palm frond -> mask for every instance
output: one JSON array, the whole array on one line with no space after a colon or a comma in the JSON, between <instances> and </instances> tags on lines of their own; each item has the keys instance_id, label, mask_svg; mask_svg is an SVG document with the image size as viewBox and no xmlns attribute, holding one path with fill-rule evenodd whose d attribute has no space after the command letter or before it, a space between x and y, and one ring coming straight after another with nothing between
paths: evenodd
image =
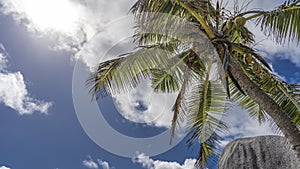
<instances>
[{"instance_id":1,"label":"palm frond","mask_svg":"<svg viewBox=\"0 0 300 169\"><path fill-rule=\"evenodd\" d=\"M197 167L205 166L208 158L212 157L217 150L214 148L218 145L218 140L216 140L218 137L218 133L226 131L227 127L224 122L223 122L215 116L221 115L225 109L226 97L226 93L223 88L222 84L210 80L209 74L210 70L210 66L208 66L206 75L202 80L198 78L198 81L196 81L186 99L187 103L188 112L190 113L189 117L189 123L191 126L191 136L188 142L190 146L199 141L201 146L198 158L196 164Z\"/></svg>"},{"instance_id":2,"label":"palm frond","mask_svg":"<svg viewBox=\"0 0 300 169\"><path fill-rule=\"evenodd\" d=\"M277 75L273 74L261 66L257 63L255 65L255 62L250 70L248 67L247 71L250 78L265 92L291 117L294 123L298 126L300 126L300 104L299 93L295 92L298 90L292 86L288 84L282 80Z\"/></svg>"},{"instance_id":3,"label":"palm frond","mask_svg":"<svg viewBox=\"0 0 300 169\"><path fill-rule=\"evenodd\" d=\"M176 131L176 127L179 126L180 128L180 121L181 123L184 119L183 116L186 115L186 111L187 109L184 101L187 88L189 84L191 73L192 73L190 68L187 66L186 66L184 74L184 80L180 90L178 94L175 102L172 108L173 114L172 122L170 132L171 137L170 140L170 144L172 144L172 141L174 137Z\"/></svg>"},{"instance_id":4,"label":"palm frond","mask_svg":"<svg viewBox=\"0 0 300 169\"><path fill-rule=\"evenodd\" d=\"M300 15L300 5L299 1L295 1L294 3L289 3L285 2L283 5L276 9L272 11L268 12L264 12L262 16L258 18L257 23L257 24L261 25L261 29L265 32L266 35L271 36L279 43L283 44L286 40L291 41L296 41L298 44L300 40L300 21L299 23Z\"/></svg>"},{"instance_id":5,"label":"palm frond","mask_svg":"<svg viewBox=\"0 0 300 169\"><path fill-rule=\"evenodd\" d=\"M182 82L182 75L181 71L179 67L176 67L177 71L171 70L170 69L166 70L165 69L157 68L151 70L151 85L155 92L171 93L174 92L178 91ZM179 73L181 74L178 74Z\"/></svg>"},{"instance_id":6,"label":"palm frond","mask_svg":"<svg viewBox=\"0 0 300 169\"><path fill-rule=\"evenodd\" d=\"M131 11L135 16L137 21L137 25L144 25L144 26L148 25L151 25L146 22L153 20L153 14L157 14L156 16L161 15L159 14L164 14L172 16L176 16L190 20L191 16L186 10L172 0L154 0L156 1L150 0L138 0L135 4L131 9ZM166 23L167 20L168 22L168 18L159 18L161 19L156 19L156 23L161 24Z\"/></svg>"},{"instance_id":7,"label":"palm frond","mask_svg":"<svg viewBox=\"0 0 300 169\"><path fill-rule=\"evenodd\" d=\"M87 85L90 85L91 87L90 92L94 97L99 91L101 96L106 96L108 93L110 84L109 83L109 79L113 79L112 78L114 75L115 71L125 58L124 57L120 57L118 58L99 63L97 70L91 75L87 81Z\"/></svg>"},{"instance_id":8,"label":"palm frond","mask_svg":"<svg viewBox=\"0 0 300 169\"><path fill-rule=\"evenodd\" d=\"M188 50L178 54L174 54L174 58L173 56L172 59L169 59L168 64L163 67L156 68L151 70L151 74L152 88L157 92L166 92L168 93L178 91L183 82L184 78L184 72L186 69L187 63L188 65L187 61L190 56L192 51ZM189 66L188 67L190 70Z\"/></svg>"},{"instance_id":9,"label":"palm frond","mask_svg":"<svg viewBox=\"0 0 300 169\"><path fill-rule=\"evenodd\" d=\"M288 84L282 80L276 75L271 72L267 66L262 66L260 63L262 62L259 55L251 52L251 55L246 55L252 59L245 59L241 54L234 55L239 61L241 67L247 76L257 85L273 99L292 119L295 124L299 127L300 117L300 105L299 94L294 86ZM259 107L256 106L255 110L256 112L261 111ZM244 47L240 49L245 49ZM246 99L248 98L243 98Z\"/></svg>"},{"instance_id":10,"label":"palm frond","mask_svg":"<svg viewBox=\"0 0 300 169\"><path fill-rule=\"evenodd\" d=\"M155 1L151 0L139 0L132 8L131 10L135 15L138 22L137 25L140 26L142 25L146 27L151 26L161 25L167 23L173 24L174 19L172 23L167 15L170 16L183 18L185 22L188 21L192 22L199 26L201 31L208 33L209 37L214 36L213 32L211 31L210 27L214 27L211 22L215 16L215 10L210 1L206 0L200 1L192 1L170 0L159 0ZM156 19L156 24L152 24L146 23L154 19L152 15L148 13L154 13L158 15L166 14L166 16L162 17L160 19ZM176 23L175 21L175 25L179 25Z\"/></svg>"},{"instance_id":11,"label":"palm frond","mask_svg":"<svg viewBox=\"0 0 300 169\"><path fill-rule=\"evenodd\" d=\"M182 46L189 46L192 42L202 43L202 45L207 44L204 40L209 40L203 32L203 34L199 33L199 26L183 18L181 18L175 15L170 15L158 13L159 14L147 13L147 20L142 20L137 23L137 27L135 31L134 39L138 42L140 46L144 46L156 44L164 43L172 41L174 43L182 44Z\"/></svg>"},{"instance_id":12,"label":"palm frond","mask_svg":"<svg viewBox=\"0 0 300 169\"><path fill-rule=\"evenodd\" d=\"M91 92L96 95L98 91L103 96L110 94L115 94L125 92L127 92L131 89L137 86L140 82L142 80L149 77L153 69L161 67L165 67L168 65L169 59L173 57L172 53L165 50L162 50L160 46L156 46L150 49L146 48L142 48L134 52L126 54L119 58L107 61L98 65L98 70L91 75L88 82L92 87Z\"/></svg>"},{"instance_id":13,"label":"palm frond","mask_svg":"<svg viewBox=\"0 0 300 169\"><path fill-rule=\"evenodd\" d=\"M263 88L265 89L263 90L267 90L270 95L274 100L292 119L295 124L299 127L300 127L300 104L299 93L295 91L297 90L297 89L290 85L289 85L285 82L279 78L274 75L272 75L272 80L265 83L263 83L271 88ZM270 87L270 84L270 82L274 86Z\"/></svg>"},{"instance_id":14,"label":"palm frond","mask_svg":"<svg viewBox=\"0 0 300 169\"><path fill-rule=\"evenodd\" d=\"M197 21L192 19L192 15L183 7L180 4L180 0L154 0L156 1L150 0L138 0L133 6L130 11L135 14L138 19L147 17L147 12L164 13L171 15L176 15L182 18L189 19L187 20L193 21ZM208 0L202 0L200 1L188 1L184 2L196 11L195 12L202 14L203 16L210 17L208 16L214 17L215 10L210 1Z\"/></svg>"},{"instance_id":15,"label":"palm frond","mask_svg":"<svg viewBox=\"0 0 300 169\"><path fill-rule=\"evenodd\" d=\"M270 71L272 71L272 69L268 62L252 48L249 47L245 45L239 44L231 44L239 54L237 57L243 56L244 61L242 62L247 65L252 64L253 61L259 64L264 66ZM242 59L240 58L239 58L240 60ZM244 60L247 59L249 60Z\"/></svg>"},{"instance_id":16,"label":"palm frond","mask_svg":"<svg viewBox=\"0 0 300 169\"><path fill-rule=\"evenodd\" d=\"M217 140L220 140L220 136L218 134L214 133L209 137L211 138L205 141L207 142L201 143L200 142L200 147L196 163L195 162L195 167L198 168L202 169L206 169L206 167L212 167L216 162L217 164L217 158L216 160L215 156L220 154L218 145L221 143ZM212 154L209 156L207 156L207 154ZM205 161L206 163L202 162Z\"/></svg>"},{"instance_id":17,"label":"palm frond","mask_svg":"<svg viewBox=\"0 0 300 169\"><path fill-rule=\"evenodd\" d=\"M257 119L260 124L267 121L271 122L268 117L265 111L255 102L248 96L240 92L240 91L235 85L231 83L230 86L230 91L232 96L231 98L234 102L238 103L238 106L247 111L252 118L257 118Z\"/></svg>"}]
</instances>

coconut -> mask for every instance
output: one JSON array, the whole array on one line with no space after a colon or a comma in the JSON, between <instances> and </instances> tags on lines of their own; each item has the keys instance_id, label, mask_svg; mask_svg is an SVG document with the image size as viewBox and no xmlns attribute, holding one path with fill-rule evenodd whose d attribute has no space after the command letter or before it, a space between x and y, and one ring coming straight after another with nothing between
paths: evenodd
<instances>
[{"instance_id":1,"label":"coconut","mask_svg":"<svg viewBox=\"0 0 300 169\"><path fill-rule=\"evenodd\" d=\"M244 60L245 64L249 65L250 64L252 63L253 59L250 53L246 53L248 54L244 55Z\"/></svg>"},{"instance_id":2,"label":"coconut","mask_svg":"<svg viewBox=\"0 0 300 169\"><path fill-rule=\"evenodd\" d=\"M261 69L262 69L260 65L256 62L253 64L252 70L258 75L261 73Z\"/></svg>"},{"instance_id":3,"label":"coconut","mask_svg":"<svg viewBox=\"0 0 300 169\"><path fill-rule=\"evenodd\" d=\"M237 28L243 27L244 26L246 22L246 18L239 16L234 19L234 23Z\"/></svg>"},{"instance_id":4,"label":"coconut","mask_svg":"<svg viewBox=\"0 0 300 169\"><path fill-rule=\"evenodd\" d=\"M227 30L231 30L233 26L233 21L232 20L228 20L226 23L226 28Z\"/></svg>"}]
</instances>

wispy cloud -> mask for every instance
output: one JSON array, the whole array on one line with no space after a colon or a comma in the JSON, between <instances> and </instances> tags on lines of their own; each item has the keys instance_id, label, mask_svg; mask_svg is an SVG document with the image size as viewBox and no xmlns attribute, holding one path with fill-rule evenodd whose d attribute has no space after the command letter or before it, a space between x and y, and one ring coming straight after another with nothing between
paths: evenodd
<instances>
[{"instance_id":1,"label":"wispy cloud","mask_svg":"<svg viewBox=\"0 0 300 169\"><path fill-rule=\"evenodd\" d=\"M84 7L70 0L50 0L46 1L24 0L0 0L1 8L0 9L2 13L7 15L11 15L16 22L26 27L28 32L36 34L37 37L41 36L45 37L51 41L49 48L56 50L66 50L72 52L76 52L80 43L84 41L85 36L82 28L83 24L81 21L82 15L82 11L84 11Z\"/></svg>"},{"instance_id":2,"label":"wispy cloud","mask_svg":"<svg viewBox=\"0 0 300 169\"><path fill-rule=\"evenodd\" d=\"M31 114L34 112L38 112L46 114L49 108L52 104L51 102L47 102L30 97L30 96L27 90L23 75L19 72L9 72L7 69L7 53L4 48L2 44L0 44L0 99L0 103L5 103L3 104L15 110L20 114Z\"/></svg>"},{"instance_id":3,"label":"wispy cloud","mask_svg":"<svg viewBox=\"0 0 300 169\"><path fill-rule=\"evenodd\" d=\"M133 160L134 163L138 163L142 165L145 169L195 169L194 165L196 161L196 159L186 159L183 164L180 164L177 162L166 161L156 160L151 159L150 157L142 153L140 154L138 154Z\"/></svg>"}]
</instances>

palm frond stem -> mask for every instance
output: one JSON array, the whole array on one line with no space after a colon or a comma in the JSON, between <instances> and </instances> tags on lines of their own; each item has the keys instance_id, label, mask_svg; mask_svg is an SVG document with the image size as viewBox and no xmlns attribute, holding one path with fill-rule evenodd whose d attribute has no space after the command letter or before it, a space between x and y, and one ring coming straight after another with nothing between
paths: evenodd
<instances>
[{"instance_id":1,"label":"palm frond stem","mask_svg":"<svg viewBox=\"0 0 300 169\"><path fill-rule=\"evenodd\" d=\"M203 17L193 10L187 5L184 2L180 1L179 0L179 4L184 8L193 16L194 16L204 29L210 39L211 39L215 38L215 34L214 34L209 26L208 26Z\"/></svg>"}]
</instances>

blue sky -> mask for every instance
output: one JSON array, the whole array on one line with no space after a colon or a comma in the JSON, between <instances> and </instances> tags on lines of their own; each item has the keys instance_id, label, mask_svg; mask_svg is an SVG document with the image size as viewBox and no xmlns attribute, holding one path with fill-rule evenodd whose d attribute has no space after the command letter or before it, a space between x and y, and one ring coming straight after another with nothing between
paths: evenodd
<instances>
[{"instance_id":1,"label":"blue sky","mask_svg":"<svg viewBox=\"0 0 300 169\"><path fill-rule=\"evenodd\" d=\"M130 158L122 157L105 150L91 139L81 126L74 107L72 89L72 79L76 62L80 62L89 70L97 61L96 54L119 42L121 53L129 45L119 38L127 36L126 27L114 26L107 28L118 21L127 21L126 15L134 0L123 1L119 0L111 2L103 0L93 0L89 1L77 0L45 1L46 6L30 0L17 1L13 0L0 0L0 136L0 169L94 169L151 169L173 168L192 169L192 165L197 154L197 148L189 150L184 140L170 150L150 158L145 152L139 152L134 160ZM166 131L166 127L171 121L170 116L165 115L155 122L147 125L130 122L126 118L132 117L138 121L151 121L154 117L148 114L146 119L142 119L136 114L130 113L132 101L140 98L151 98L157 102L148 103L159 107L155 112L168 112L171 104L167 101L174 97L173 95L159 96L152 94L147 87L143 86L130 94L99 100L98 105L105 118L113 128L121 133L132 137L143 138L153 136ZM287 47L277 46L269 40L265 40L260 47L266 51L265 55L277 73L290 83L300 83L300 52L294 43ZM258 126L256 121L248 118L245 113L237 108L233 108L225 119L231 126L231 133L222 141L223 145L236 137L241 137L271 134L271 129L266 125ZM278 1L260 4L260 1L254 1L253 5L269 7L278 3ZM147 103L137 105L140 112L147 107ZM107 133L99 131L100 137L108 137ZM258 39L264 39L263 35L259 34ZM112 34L112 30L120 33ZM63 9L56 8L59 4ZM48 13L54 10L56 14ZM165 109L159 109L164 106L168 107ZM121 139L119 144L124 144Z\"/></svg>"}]
</instances>

